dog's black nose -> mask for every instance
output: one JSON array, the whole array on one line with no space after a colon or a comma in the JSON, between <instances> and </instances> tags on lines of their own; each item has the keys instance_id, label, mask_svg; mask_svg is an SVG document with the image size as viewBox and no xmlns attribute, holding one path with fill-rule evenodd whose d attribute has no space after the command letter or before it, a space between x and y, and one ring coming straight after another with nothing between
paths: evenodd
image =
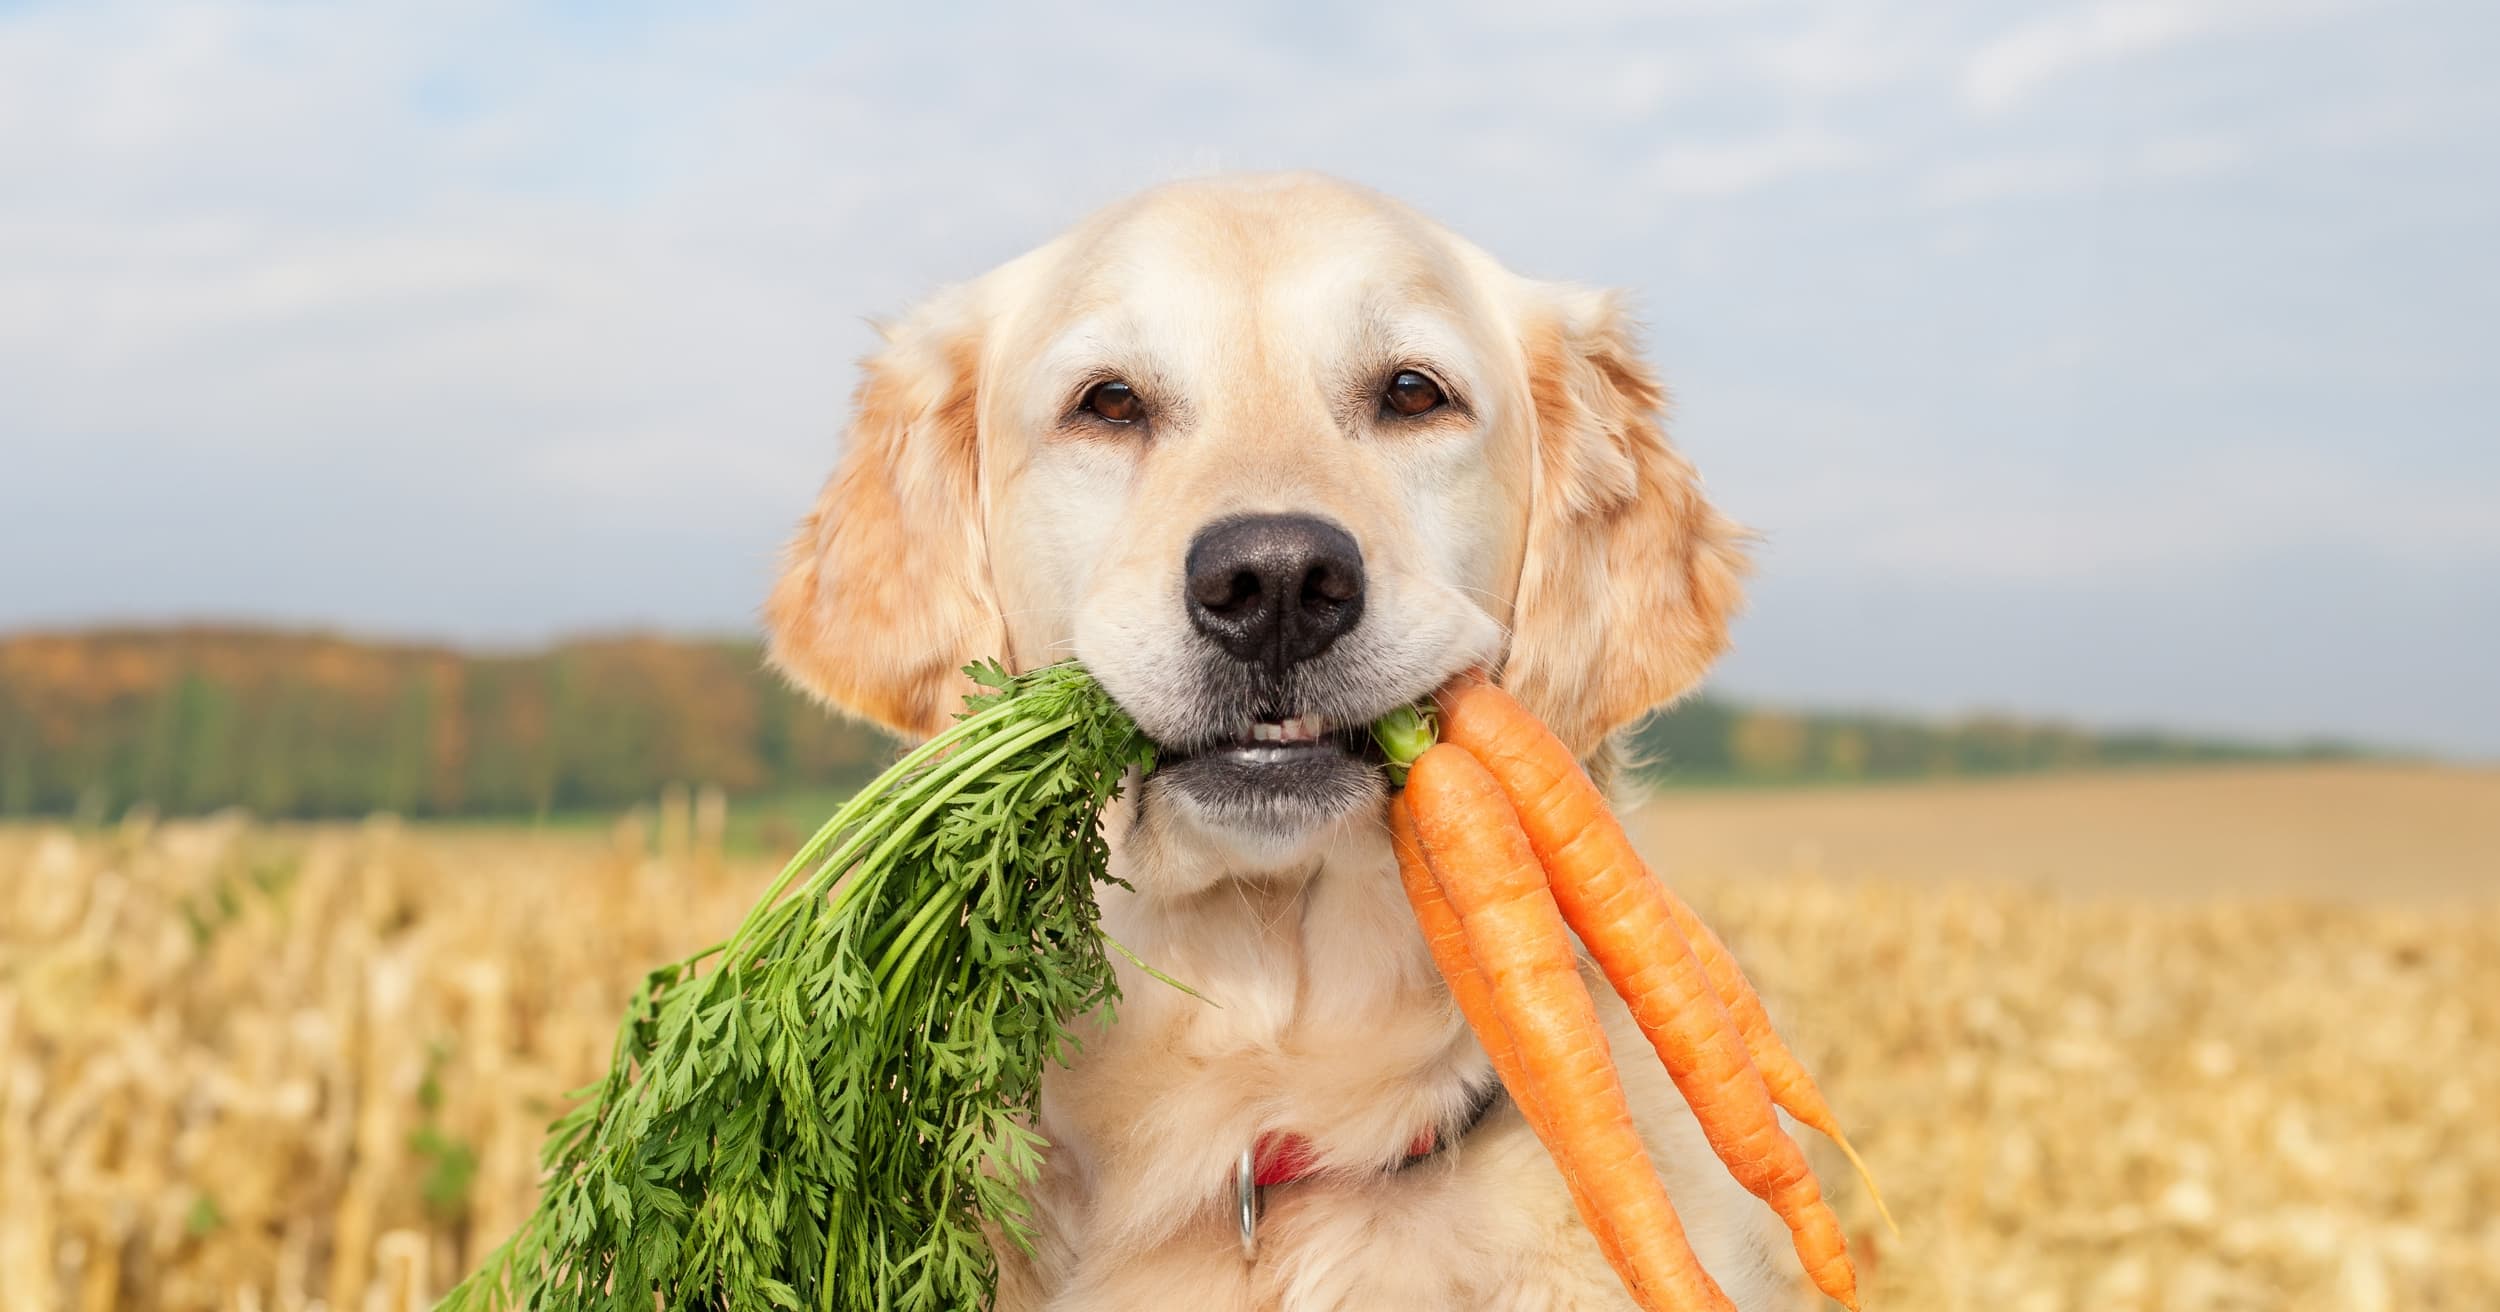
<instances>
[{"instance_id":1,"label":"dog's black nose","mask_svg":"<svg viewBox=\"0 0 2500 1312\"><path fill-rule=\"evenodd\" d=\"M1186 608L1195 627L1242 661L1266 665L1280 677L1289 665L1316 657L1358 622L1363 608L1364 573L1360 547L1346 529L1308 515L1255 515L1225 519L1200 530L1185 559Z\"/></svg>"}]
</instances>

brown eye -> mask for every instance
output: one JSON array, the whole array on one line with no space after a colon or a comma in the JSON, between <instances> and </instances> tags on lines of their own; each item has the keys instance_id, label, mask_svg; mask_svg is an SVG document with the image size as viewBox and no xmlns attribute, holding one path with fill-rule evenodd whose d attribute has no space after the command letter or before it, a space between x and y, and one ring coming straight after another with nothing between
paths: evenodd
<instances>
[{"instance_id":1,"label":"brown eye","mask_svg":"<svg viewBox=\"0 0 2500 1312\"><path fill-rule=\"evenodd\" d=\"M1142 401L1128 382L1115 379L1096 384L1086 392L1080 404L1082 408L1111 423L1126 424L1143 418L1144 410Z\"/></svg>"},{"instance_id":2,"label":"brown eye","mask_svg":"<svg viewBox=\"0 0 2500 1312\"><path fill-rule=\"evenodd\" d=\"M1447 402L1443 391L1433 380L1418 372L1409 370L1396 373L1389 381L1383 393L1383 404L1394 414L1409 417L1420 416L1440 407Z\"/></svg>"}]
</instances>

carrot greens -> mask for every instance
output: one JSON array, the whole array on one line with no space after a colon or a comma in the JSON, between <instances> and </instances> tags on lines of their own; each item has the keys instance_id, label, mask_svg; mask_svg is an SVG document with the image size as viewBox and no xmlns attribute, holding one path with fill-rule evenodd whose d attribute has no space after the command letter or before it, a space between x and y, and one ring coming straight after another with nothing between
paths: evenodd
<instances>
[{"instance_id":1,"label":"carrot greens","mask_svg":"<svg viewBox=\"0 0 2500 1312\"><path fill-rule=\"evenodd\" d=\"M1152 768L1153 746L1088 673L1068 662L1009 677L994 663L967 671L989 691L968 699L969 714L867 786L801 848L730 939L647 975L619 1028L611 1069L550 1128L542 1201L521 1228L443 1301L449 1312L650 1312L654 1309L954 1309L987 1306L998 1272L986 1225L1012 1243L1030 1239L1023 1191L1037 1175L1043 1143L1029 1123L1044 1067L1072 1051L1077 1018L1115 1004L1119 992L1098 926L1093 884L1109 876L1099 816L1130 770Z\"/></svg>"}]
</instances>

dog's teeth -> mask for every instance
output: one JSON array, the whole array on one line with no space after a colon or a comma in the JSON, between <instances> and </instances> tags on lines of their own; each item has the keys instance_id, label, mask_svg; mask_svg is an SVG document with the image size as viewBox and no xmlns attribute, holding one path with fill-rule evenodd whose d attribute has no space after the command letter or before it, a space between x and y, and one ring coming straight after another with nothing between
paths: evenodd
<instances>
[{"instance_id":1,"label":"dog's teeth","mask_svg":"<svg viewBox=\"0 0 2500 1312\"><path fill-rule=\"evenodd\" d=\"M1297 715L1278 720L1254 722L1240 740L1246 744L1299 744L1319 741L1327 733L1327 722L1319 715Z\"/></svg>"}]
</instances>

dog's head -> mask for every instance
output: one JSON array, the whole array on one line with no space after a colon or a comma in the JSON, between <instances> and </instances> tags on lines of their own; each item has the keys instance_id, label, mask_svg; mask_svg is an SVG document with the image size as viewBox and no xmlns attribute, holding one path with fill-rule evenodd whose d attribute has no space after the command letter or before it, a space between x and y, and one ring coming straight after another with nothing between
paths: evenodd
<instances>
[{"instance_id":1,"label":"dog's head","mask_svg":"<svg viewBox=\"0 0 2500 1312\"><path fill-rule=\"evenodd\" d=\"M1163 748L1144 804L1254 866L1285 862L1383 793L1362 736L1372 718L1481 663L1579 751L1691 687L1720 650L1739 594L1740 532L1711 508L1659 423L1663 394L1614 295L1517 278L1462 241L1384 198L1326 179L1290 175L1189 182L1146 193L975 282L947 290L887 333L889 346L866 363L844 459L796 536L767 612L775 661L831 703L909 734L934 733L958 708L966 662L995 654L1020 668L1076 656Z\"/></svg>"}]
</instances>

